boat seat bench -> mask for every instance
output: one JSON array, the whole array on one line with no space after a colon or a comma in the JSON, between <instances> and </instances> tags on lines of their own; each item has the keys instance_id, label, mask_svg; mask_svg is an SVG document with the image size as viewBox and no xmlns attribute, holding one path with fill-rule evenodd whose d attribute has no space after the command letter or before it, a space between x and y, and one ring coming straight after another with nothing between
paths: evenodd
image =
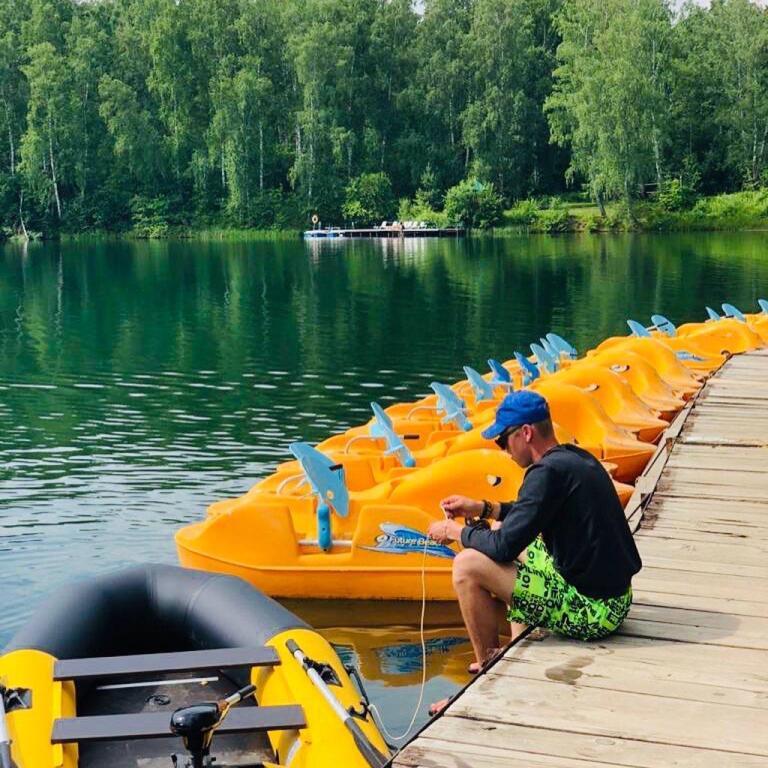
<instances>
[{"instance_id":1,"label":"boat seat bench","mask_svg":"<svg viewBox=\"0 0 768 768\"><path fill-rule=\"evenodd\" d=\"M272 647L264 646L256 646L164 653L57 660L54 666L53 680L67 680L72 681L153 673L183 672L253 666L275 666L281 664L278 655Z\"/></svg>"},{"instance_id":2,"label":"boat seat bench","mask_svg":"<svg viewBox=\"0 0 768 768\"><path fill-rule=\"evenodd\" d=\"M75 742L82 743L105 741L162 738L174 737L170 730L170 713L150 713L90 716L58 719L54 723L51 743L55 744ZM232 709L217 729L218 734L252 733L274 730L288 730L306 728L306 722L302 708L296 705L252 706Z\"/></svg>"}]
</instances>

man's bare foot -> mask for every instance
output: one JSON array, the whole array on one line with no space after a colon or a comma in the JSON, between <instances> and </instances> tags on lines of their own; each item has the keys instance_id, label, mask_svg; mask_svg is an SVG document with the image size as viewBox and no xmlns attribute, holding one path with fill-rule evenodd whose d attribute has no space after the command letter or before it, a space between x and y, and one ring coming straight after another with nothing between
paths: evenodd
<instances>
[{"instance_id":1,"label":"man's bare foot","mask_svg":"<svg viewBox=\"0 0 768 768\"><path fill-rule=\"evenodd\" d=\"M470 674L478 674L495 659L500 653L502 649L498 648L488 649L485 659L482 664L475 661L468 665L467 670Z\"/></svg>"},{"instance_id":2,"label":"man's bare foot","mask_svg":"<svg viewBox=\"0 0 768 768\"><path fill-rule=\"evenodd\" d=\"M444 698L430 705L429 710L429 715L434 716L441 712L447 707L450 702L450 698Z\"/></svg>"}]
</instances>

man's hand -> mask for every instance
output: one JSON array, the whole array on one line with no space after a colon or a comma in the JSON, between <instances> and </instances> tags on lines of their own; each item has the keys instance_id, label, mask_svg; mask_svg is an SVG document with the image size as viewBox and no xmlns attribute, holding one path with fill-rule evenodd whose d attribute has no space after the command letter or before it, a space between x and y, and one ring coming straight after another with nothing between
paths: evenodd
<instances>
[{"instance_id":1,"label":"man's hand","mask_svg":"<svg viewBox=\"0 0 768 768\"><path fill-rule=\"evenodd\" d=\"M457 495L452 495L444 499L439 503L449 520L458 517L474 517L480 515L483 510L483 502Z\"/></svg>"},{"instance_id":2,"label":"man's hand","mask_svg":"<svg viewBox=\"0 0 768 768\"><path fill-rule=\"evenodd\" d=\"M451 519L447 519L434 522L430 525L427 532L429 537L435 541L441 544L447 543L453 541L459 541L461 538L461 533L463 526Z\"/></svg>"}]
</instances>

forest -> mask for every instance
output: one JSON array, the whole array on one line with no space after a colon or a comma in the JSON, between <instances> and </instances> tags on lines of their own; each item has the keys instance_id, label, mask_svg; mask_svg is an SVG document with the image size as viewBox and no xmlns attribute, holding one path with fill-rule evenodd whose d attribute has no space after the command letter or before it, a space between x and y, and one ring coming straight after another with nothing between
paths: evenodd
<instances>
[{"instance_id":1,"label":"forest","mask_svg":"<svg viewBox=\"0 0 768 768\"><path fill-rule=\"evenodd\" d=\"M158 236L180 226L285 229L306 227L315 213L323 223L360 222L405 215L427 219L439 215L479 226L496 224L501 209L548 196L580 194L604 213L606 203L619 200L631 218L634 206L651 194L680 210L702 196L768 187L768 13L750 0L714 0L709 7L658 0L427 0L417 5L405 0L0 0L0 229L7 236L20 233L134 232Z\"/></svg>"}]
</instances>

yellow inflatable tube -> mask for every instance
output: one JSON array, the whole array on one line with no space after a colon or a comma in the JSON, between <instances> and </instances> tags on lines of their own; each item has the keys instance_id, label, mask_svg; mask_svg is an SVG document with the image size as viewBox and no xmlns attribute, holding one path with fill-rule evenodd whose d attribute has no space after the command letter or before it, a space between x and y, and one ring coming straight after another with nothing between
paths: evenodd
<instances>
[{"instance_id":1,"label":"yellow inflatable tube","mask_svg":"<svg viewBox=\"0 0 768 768\"><path fill-rule=\"evenodd\" d=\"M318 689L289 648L294 642L308 658L325 664L337 677L330 689L334 697L345 710L351 707L356 711L361 712L361 696L335 652L328 642L315 631L306 629L292 629L276 635L267 644L275 650L280 660L279 667L253 669L252 679L261 706L287 705L301 702L307 722L312 724L312 729L268 732L270 743L277 756L279 765L289 768L337 768L341 766L355 766L368 768L369 764L362 758L359 747L329 701L318 693ZM354 717L354 721L368 742L383 755L389 755L389 749L369 713L365 716Z\"/></svg>"},{"instance_id":2,"label":"yellow inflatable tube","mask_svg":"<svg viewBox=\"0 0 768 768\"><path fill-rule=\"evenodd\" d=\"M54 657L41 651L29 649L14 650L0 657L0 682L8 689L17 688L31 690L32 706L26 709L17 709L6 713L6 722L11 742L11 754L17 768L78 768L78 749L76 744L51 744L50 737L46 738L45 734L51 735L54 721L59 718L75 716L75 691L72 683L53 680Z\"/></svg>"}]
</instances>

